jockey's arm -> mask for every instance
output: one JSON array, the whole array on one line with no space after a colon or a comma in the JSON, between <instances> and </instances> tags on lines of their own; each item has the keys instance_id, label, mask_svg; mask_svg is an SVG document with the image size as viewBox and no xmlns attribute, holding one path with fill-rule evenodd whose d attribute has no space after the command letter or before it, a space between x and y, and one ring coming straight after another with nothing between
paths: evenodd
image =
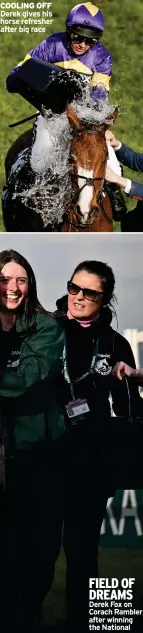
<instances>
[{"instance_id":1,"label":"jockey's arm","mask_svg":"<svg viewBox=\"0 0 143 633\"><path fill-rule=\"evenodd\" d=\"M103 99L107 97L110 89L110 82L112 70L112 59L111 55L107 55L109 56L105 58L94 72L91 79L92 97L95 101L103 98Z\"/></svg>"},{"instance_id":2,"label":"jockey's arm","mask_svg":"<svg viewBox=\"0 0 143 633\"><path fill-rule=\"evenodd\" d=\"M47 38L49 39L43 41L35 48L30 51L21 62L19 62L17 66L16 65L12 71L11 71L6 80L6 85L8 92L17 92L17 89L16 74L20 66L22 66L26 61L32 57L36 57L47 62L52 61L53 44L52 37Z\"/></svg>"}]
</instances>

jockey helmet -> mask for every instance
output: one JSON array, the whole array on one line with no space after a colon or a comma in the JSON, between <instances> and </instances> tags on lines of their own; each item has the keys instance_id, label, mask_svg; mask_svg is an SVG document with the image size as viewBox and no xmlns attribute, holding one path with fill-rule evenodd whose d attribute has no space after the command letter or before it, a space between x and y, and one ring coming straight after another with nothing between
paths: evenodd
<instances>
[{"instance_id":1,"label":"jockey helmet","mask_svg":"<svg viewBox=\"0 0 143 633\"><path fill-rule=\"evenodd\" d=\"M87 42L89 39L89 44L93 45L95 43L99 40L103 33L104 27L104 19L103 15L99 9L94 5L90 2L86 2L88 3L79 4L74 7L69 13L67 17L66 24L67 30L69 37L71 36L72 41L72 34L81 37L86 38Z\"/></svg>"}]
</instances>

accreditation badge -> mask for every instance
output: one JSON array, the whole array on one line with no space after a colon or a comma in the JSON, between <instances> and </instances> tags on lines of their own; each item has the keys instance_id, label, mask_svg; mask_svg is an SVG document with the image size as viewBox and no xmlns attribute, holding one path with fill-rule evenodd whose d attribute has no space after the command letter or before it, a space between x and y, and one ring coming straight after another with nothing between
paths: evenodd
<instances>
[{"instance_id":1,"label":"accreditation badge","mask_svg":"<svg viewBox=\"0 0 143 633\"><path fill-rule=\"evenodd\" d=\"M88 404L86 399L77 399L70 401L65 407L69 418L76 418L90 411Z\"/></svg>"}]
</instances>

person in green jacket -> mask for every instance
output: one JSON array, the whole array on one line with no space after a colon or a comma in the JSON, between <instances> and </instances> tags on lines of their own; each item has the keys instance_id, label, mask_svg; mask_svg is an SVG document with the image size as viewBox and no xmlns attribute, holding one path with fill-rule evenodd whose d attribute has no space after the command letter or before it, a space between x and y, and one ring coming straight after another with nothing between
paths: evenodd
<instances>
[{"instance_id":1,"label":"person in green jacket","mask_svg":"<svg viewBox=\"0 0 143 633\"><path fill-rule=\"evenodd\" d=\"M1 619L2 631L13 630L17 633L36 633L39 627L42 603L53 579L55 561L60 550L63 515L62 500L62 455L64 440L64 418L58 406L57 385L61 369L61 358L63 347L63 334L60 326L54 317L47 313L38 301L35 276L30 265L23 256L12 250L7 250L0 253L0 404L4 433L5 459L5 484L1 533L1 575L3 582L1 597Z\"/></svg>"}]
</instances>

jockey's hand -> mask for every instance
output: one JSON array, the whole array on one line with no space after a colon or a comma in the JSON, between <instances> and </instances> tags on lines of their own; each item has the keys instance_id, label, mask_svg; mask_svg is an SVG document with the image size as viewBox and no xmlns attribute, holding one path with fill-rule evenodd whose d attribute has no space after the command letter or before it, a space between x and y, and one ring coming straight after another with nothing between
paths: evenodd
<instances>
[{"instance_id":1,"label":"jockey's hand","mask_svg":"<svg viewBox=\"0 0 143 633\"><path fill-rule=\"evenodd\" d=\"M120 142L110 130L106 130L105 135L106 141L110 142L111 145L115 148L117 148L119 146Z\"/></svg>"},{"instance_id":2,"label":"jockey's hand","mask_svg":"<svg viewBox=\"0 0 143 633\"><path fill-rule=\"evenodd\" d=\"M136 370L132 368L128 365L122 361L121 362L117 362L113 369L113 375L120 380L122 380L124 375L125 374L130 377L131 376L135 376L136 374Z\"/></svg>"}]
</instances>

